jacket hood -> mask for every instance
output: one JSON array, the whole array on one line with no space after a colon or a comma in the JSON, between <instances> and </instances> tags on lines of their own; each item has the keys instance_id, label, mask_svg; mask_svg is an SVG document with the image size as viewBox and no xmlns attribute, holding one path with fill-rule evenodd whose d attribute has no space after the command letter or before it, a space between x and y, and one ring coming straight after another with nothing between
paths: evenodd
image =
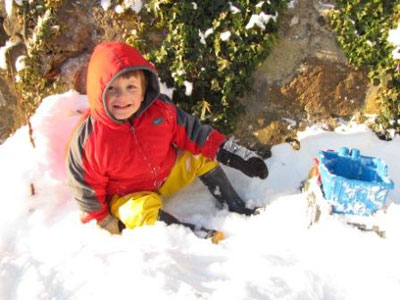
<instances>
[{"instance_id":1,"label":"jacket hood","mask_svg":"<svg viewBox=\"0 0 400 300\"><path fill-rule=\"evenodd\" d=\"M140 109L135 113L133 117L139 115L153 102L158 98L160 91L157 72L154 66L149 62L134 48L124 43L116 42L105 42L96 46L91 56L88 67L87 78L87 93L89 101L90 112L93 118L112 128L117 128L122 124L127 123L127 121L118 120L112 117L107 111L105 103L105 91L115 78L124 73L134 70L144 70L148 80L148 85L146 91L144 100L141 105Z\"/></svg>"}]
</instances>

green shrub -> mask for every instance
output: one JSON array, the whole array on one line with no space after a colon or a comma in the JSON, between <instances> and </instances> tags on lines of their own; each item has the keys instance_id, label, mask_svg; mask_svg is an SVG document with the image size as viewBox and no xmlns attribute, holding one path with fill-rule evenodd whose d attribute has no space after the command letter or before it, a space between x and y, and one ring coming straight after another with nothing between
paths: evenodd
<instances>
[{"instance_id":1,"label":"green shrub","mask_svg":"<svg viewBox=\"0 0 400 300\"><path fill-rule=\"evenodd\" d=\"M128 8L121 14L117 14L112 10L117 4L122 4L123 0L114 0L108 13L113 14L121 26L133 23L137 25L137 30L127 30L121 38L140 49L148 59L155 63L162 81L174 90L174 101L185 110L196 115L205 122L212 123L218 128L227 133L231 132L242 109L238 99L251 91L252 81L252 73L268 54L276 39L278 15L286 8L287 0L231 0L198 0L194 1L176 0L149 0L138 15ZM64 28L60 11L66 0L33 0L24 2L24 6L19 6L19 13L25 22L26 34L25 39L28 49L28 56L25 60L26 68L19 73L21 80L17 84L22 100L24 111L30 113L36 108L42 98L63 88L57 77L43 76L52 70L42 70L49 65L43 61L57 49L54 41L69 28ZM271 15L270 21L245 29L252 17L258 14ZM190 96L185 94L187 83L193 83L193 90ZM214 32L207 37L200 38L209 28ZM230 33L230 37L225 40L221 40L221 35ZM41 18L41 26L36 25ZM36 39L31 39L35 31Z\"/></svg>"},{"instance_id":2,"label":"green shrub","mask_svg":"<svg viewBox=\"0 0 400 300\"><path fill-rule=\"evenodd\" d=\"M222 131L229 132L233 130L237 115L242 108L237 99L250 92L252 84L252 73L260 62L267 56L276 39L277 25L277 18L271 18L264 30L255 24L251 29L246 27L253 15L263 13L269 15L278 16L287 5L286 0L255 1L251 0L239 0L235 1L217 0L186 1L182 0L153 0L148 2L140 14L142 18L142 25L137 35L130 35L126 40L146 54L147 58L156 64L161 80L174 89L174 101L187 111L196 115L205 122L212 123ZM191 95L186 95L185 81L193 84L193 90ZM155 35L161 36L162 40L158 42L152 41L150 37ZM231 36L225 40L220 39L224 33ZM208 31L214 31L207 37L200 37Z\"/></svg>"},{"instance_id":3,"label":"green shrub","mask_svg":"<svg viewBox=\"0 0 400 300\"><path fill-rule=\"evenodd\" d=\"M357 67L367 67L369 71L369 75L370 79L375 85L379 84L381 88L379 99L381 111L374 128L377 132L388 139L390 129L400 134L400 126L399 122L400 110L400 87L398 63L394 61L392 54L393 46L387 41L389 30L397 27L400 11L400 0L337 0L336 10L332 11L330 15L330 24L336 33L338 42L352 64Z\"/></svg>"},{"instance_id":4,"label":"green shrub","mask_svg":"<svg viewBox=\"0 0 400 300\"><path fill-rule=\"evenodd\" d=\"M62 0L48 1L50 0L34 0L23 2L23 6L17 6L19 15L24 22L24 39L27 50L27 56L24 60L26 67L18 73L20 79L16 84L20 98L20 105L24 114L30 115L36 108L44 97L55 93L63 88L55 76L46 78L45 74L52 70L45 70L45 68L49 68L48 64L44 63L43 59L53 53L57 47L55 44L56 40L62 33L63 28L61 28L58 14L58 10L62 3Z\"/></svg>"}]
</instances>

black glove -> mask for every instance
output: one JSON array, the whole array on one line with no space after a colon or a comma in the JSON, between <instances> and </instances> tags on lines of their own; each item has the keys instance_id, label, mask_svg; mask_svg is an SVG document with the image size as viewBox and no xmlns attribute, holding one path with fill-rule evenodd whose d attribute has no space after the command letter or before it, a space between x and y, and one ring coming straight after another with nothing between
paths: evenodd
<instances>
[{"instance_id":1,"label":"black glove","mask_svg":"<svg viewBox=\"0 0 400 300\"><path fill-rule=\"evenodd\" d=\"M222 144L217 155L217 160L222 163L226 165L234 168L239 170L245 174L250 177L258 177L262 179L267 178L268 174L268 169L263 159L254 152L247 149L237 144L231 139Z\"/></svg>"}]
</instances>

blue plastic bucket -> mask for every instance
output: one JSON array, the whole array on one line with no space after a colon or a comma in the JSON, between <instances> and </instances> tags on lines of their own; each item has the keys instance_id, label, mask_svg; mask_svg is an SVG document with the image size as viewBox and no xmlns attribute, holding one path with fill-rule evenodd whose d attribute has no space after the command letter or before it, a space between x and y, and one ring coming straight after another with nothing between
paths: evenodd
<instances>
[{"instance_id":1,"label":"blue plastic bucket","mask_svg":"<svg viewBox=\"0 0 400 300\"><path fill-rule=\"evenodd\" d=\"M319 163L318 168L321 177L322 187L324 198L333 205L333 212L337 213L368 216L373 214L385 204L389 190L394 189L394 184L387 174L387 164L382 160L377 158L360 155L360 151L357 149L348 150L350 149L343 147L338 152L330 151L319 151L318 156Z\"/></svg>"}]
</instances>

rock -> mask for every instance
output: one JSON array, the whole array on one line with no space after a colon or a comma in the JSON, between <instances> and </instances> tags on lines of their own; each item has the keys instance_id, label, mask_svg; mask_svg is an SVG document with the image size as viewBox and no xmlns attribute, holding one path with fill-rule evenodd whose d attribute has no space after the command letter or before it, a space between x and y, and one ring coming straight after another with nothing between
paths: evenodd
<instances>
[{"instance_id":1,"label":"rock","mask_svg":"<svg viewBox=\"0 0 400 300\"><path fill-rule=\"evenodd\" d=\"M289 140L294 140L295 131L289 129L289 122L278 120L280 121L273 121L267 126L256 131L254 134L258 140L260 142L270 147L277 144L283 143Z\"/></svg>"},{"instance_id":2,"label":"rock","mask_svg":"<svg viewBox=\"0 0 400 300\"><path fill-rule=\"evenodd\" d=\"M380 86L371 85L368 89L367 92L365 104L362 110L364 114L377 114L379 113L381 104L379 99L379 95L381 88Z\"/></svg>"},{"instance_id":3,"label":"rock","mask_svg":"<svg viewBox=\"0 0 400 300\"><path fill-rule=\"evenodd\" d=\"M294 9L287 10L282 16L278 34L280 38L271 53L254 74L254 93L242 98L241 102L245 107L246 113L238 124L235 135L249 143L254 143L253 139L248 137L252 133L245 129L253 126L257 133L258 142L264 143L270 147L276 143L282 143L288 138L293 138L297 129L287 131L283 125L277 125L276 121L285 118L294 119L298 124L298 131L315 122L325 122L328 128L333 129L336 125L335 117L349 118L363 109L368 86L368 75L364 70L355 71L348 63L344 54L338 46L334 33L330 31L326 18L327 12L332 8L335 1L303 0L297 0ZM261 128L259 119L264 120Z\"/></svg>"},{"instance_id":4,"label":"rock","mask_svg":"<svg viewBox=\"0 0 400 300\"><path fill-rule=\"evenodd\" d=\"M82 55L75 58L71 58L63 65L61 73L64 82L69 87L67 88L73 89L77 91L82 94L86 94L86 75L87 67L90 55L86 53Z\"/></svg>"},{"instance_id":5,"label":"rock","mask_svg":"<svg viewBox=\"0 0 400 300\"><path fill-rule=\"evenodd\" d=\"M296 105L303 107L309 119L318 121L332 117L350 117L363 106L368 85L368 77L366 72L352 70L347 66L343 64L328 62L316 59L310 59L304 63L306 72L305 74L298 74L291 82L280 89L281 94L279 98L285 98Z\"/></svg>"},{"instance_id":6,"label":"rock","mask_svg":"<svg viewBox=\"0 0 400 300\"><path fill-rule=\"evenodd\" d=\"M25 117L18 108L19 108L18 99L15 92L12 88L12 83L10 79L3 79L8 77L2 72L0 79L0 144L12 133L14 129L19 127L23 125L26 121Z\"/></svg>"}]
</instances>

